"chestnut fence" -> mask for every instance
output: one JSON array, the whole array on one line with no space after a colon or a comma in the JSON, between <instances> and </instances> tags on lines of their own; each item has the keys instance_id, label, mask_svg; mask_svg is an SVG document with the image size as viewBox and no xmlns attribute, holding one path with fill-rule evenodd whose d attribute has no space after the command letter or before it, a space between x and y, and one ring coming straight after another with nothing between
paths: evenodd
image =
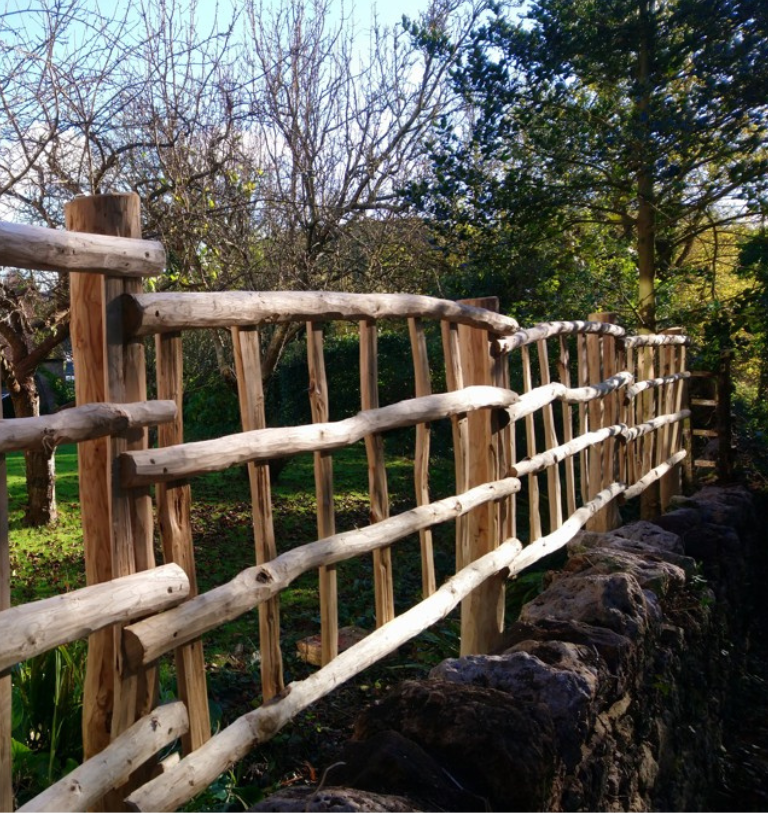
<instances>
[{"instance_id":1,"label":"chestnut fence","mask_svg":"<svg viewBox=\"0 0 768 813\"><path fill-rule=\"evenodd\" d=\"M525 328L497 312L495 299L454 302L413 295L298 292L143 293L143 279L160 274L166 261L162 245L140 239L138 199L132 194L77 199L66 207L67 232L0 223L0 265L70 272L72 337L78 406L49 417L0 421L0 453L77 442L87 587L11 608L5 471L0 479L0 809L12 810L10 738L11 667L64 642L89 638L83 722L85 762L21 810L173 810L197 794L254 747L270 739L301 710L461 606L461 652L492 651L503 631L504 581L567 543L581 528L608 529L618 522L617 504L645 493L645 513L656 511L679 489L686 407L686 338L678 334L629 336L605 314ZM253 509L255 564L210 591L198 595L190 518L191 482L197 475L243 465L248 467ZM212 440L183 442L181 332L211 328L232 330L243 432ZM211 735L202 636L258 606L264 704ZM260 335L266 326L305 322L311 425L268 427L262 385ZM296 454L313 454L317 501L317 541L277 554L268 461ZM307 679L284 685L278 597L295 578L318 569L323 665ZM356 322L359 333L361 411L353 417L331 422L323 340L324 326L335 321ZM361 555L373 555L376 630L344 652L338 652L337 563ZM370 526L337 534L334 520L333 451L363 441L368 459ZM415 383L413 397L379 406L377 340L381 320L408 323ZM402 426L415 431L414 482L416 508L390 516L383 435ZM391 546L416 533L420 536L423 601L396 615ZM455 468L455 496L434 501L429 492L430 422L451 420ZM436 584L431 528L455 522L456 573L443 584ZM175 655L179 700L158 706L156 663L166 652ZM426 337L431 322L441 331L446 390L434 393ZM157 400L148 401L143 341L153 335L156 344ZM182 759L158 767L155 754L180 737ZM165 562L157 565L153 551L155 517ZM157 447L148 448L149 426L157 426ZM523 385L510 389L511 374Z\"/></svg>"}]
</instances>

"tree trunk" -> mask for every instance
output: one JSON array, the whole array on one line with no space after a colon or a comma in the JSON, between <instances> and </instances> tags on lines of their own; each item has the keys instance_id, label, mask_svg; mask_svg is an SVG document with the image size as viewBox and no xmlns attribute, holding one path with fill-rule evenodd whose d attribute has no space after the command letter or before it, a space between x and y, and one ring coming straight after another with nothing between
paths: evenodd
<instances>
[{"instance_id":1,"label":"tree trunk","mask_svg":"<svg viewBox=\"0 0 768 813\"><path fill-rule=\"evenodd\" d=\"M29 527L39 527L54 523L58 517L55 493L55 448L29 450L25 451L25 462L28 500L25 515L25 525ZM31 376L17 383L16 387L11 388L11 398L17 418L35 417L39 416L39 396L33 376Z\"/></svg>"},{"instance_id":2,"label":"tree trunk","mask_svg":"<svg viewBox=\"0 0 768 813\"><path fill-rule=\"evenodd\" d=\"M651 128L651 81L655 0L643 0L640 5L641 29L637 70L637 80L639 93L636 109L640 139L638 146L637 195L638 199L637 238L639 284L639 314L643 331L653 333L656 329L655 279L656 265L655 249L656 233L656 216L654 194L653 150Z\"/></svg>"}]
</instances>

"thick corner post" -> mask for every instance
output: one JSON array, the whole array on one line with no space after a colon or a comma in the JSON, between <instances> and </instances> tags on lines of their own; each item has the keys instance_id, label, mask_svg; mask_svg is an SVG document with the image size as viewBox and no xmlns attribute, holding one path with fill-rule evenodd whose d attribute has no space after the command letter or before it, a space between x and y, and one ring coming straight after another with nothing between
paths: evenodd
<instances>
[{"instance_id":1,"label":"thick corner post","mask_svg":"<svg viewBox=\"0 0 768 813\"><path fill-rule=\"evenodd\" d=\"M504 575L500 574L487 580L484 584L472 592L462 603L461 638L461 655L491 652L500 642L504 617ZM466 415L468 440L467 453L467 486L470 488L497 479L492 418L490 410L480 410ZM494 360L491 353L492 343L487 331L459 325L458 338L463 386L494 384ZM493 504L487 504L471 511L467 517L465 566L498 547L500 540L497 511ZM496 297L465 300L461 303L498 312L500 306Z\"/></svg>"}]
</instances>

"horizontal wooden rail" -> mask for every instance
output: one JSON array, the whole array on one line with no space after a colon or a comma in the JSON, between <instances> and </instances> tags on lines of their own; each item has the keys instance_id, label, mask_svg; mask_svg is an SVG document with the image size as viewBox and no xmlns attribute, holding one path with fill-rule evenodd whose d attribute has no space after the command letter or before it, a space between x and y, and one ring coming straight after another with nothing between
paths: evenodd
<instances>
[{"instance_id":1,"label":"horizontal wooden rail","mask_svg":"<svg viewBox=\"0 0 768 813\"><path fill-rule=\"evenodd\" d=\"M625 397L627 402L644 391L652 388L656 388L690 378L690 373L686 372L682 372L651 379L644 380L630 386L625 393Z\"/></svg>"},{"instance_id":2,"label":"horizontal wooden rail","mask_svg":"<svg viewBox=\"0 0 768 813\"><path fill-rule=\"evenodd\" d=\"M137 669L152 662L172 648L188 642L224 623L234 619L282 591L294 580L307 571L333 564L379 549L419 531L463 516L478 506L499 500L519 491L521 483L515 478L506 478L473 488L464 493L412 509L364 528L337 534L290 550L262 565L244 570L229 582L190 600L172 610L135 623L124 630L124 648L129 669Z\"/></svg>"},{"instance_id":3,"label":"horizontal wooden rail","mask_svg":"<svg viewBox=\"0 0 768 813\"><path fill-rule=\"evenodd\" d=\"M303 681L291 683L282 698L242 716L168 771L135 791L126 799L129 809L143 811L164 811L175 810L200 792L233 763L243 758L255 745L268 741L288 722L305 708L446 616L468 595L490 577L503 571L513 575L566 544L590 518L624 490L624 485L614 484L601 492L588 504L577 510L561 528L524 549L518 540L510 539L464 568L429 597L374 632L339 655L327 665Z\"/></svg>"},{"instance_id":4,"label":"horizontal wooden rail","mask_svg":"<svg viewBox=\"0 0 768 813\"><path fill-rule=\"evenodd\" d=\"M628 442L636 439L665 426L687 419L691 416L691 411L686 409L675 413L659 416L648 421L631 427L624 428L619 436L622 441Z\"/></svg>"},{"instance_id":5,"label":"horizontal wooden rail","mask_svg":"<svg viewBox=\"0 0 768 813\"><path fill-rule=\"evenodd\" d=\"M151 293L123 297L125 327L128 337L198 328L245 326L291 322L401 318L427 318L465 324L501 335L514 333L520 327L514 319L480 308L459 304L453 301L412 294L361 294L309 291L287 292L238 292L179 293Z\"/></svg>"},{"instance_id":6,"label":"horizontal wooden rail","mask_svg":"<svg viewBox=\"0 0 768 813\"><path fill-rule=\"evenodd\" d=\"M18 813L30 813L34 811L82 811L90 809L105 793L124 784L135 770L159 751L187 732L189 727L188 713L183 702L177 701L158 707L135 723L97 755L87 761L18 809Z\"/></svg>"},{"instance_id":7,"label":"horizontal wooden rail","mask_svg":"<svg viewBox=\"0 0 768 813\"><path fill-rule=\"evenodd\" d=\"M610 335L620 338L625 336L625 329L617 325L605 322L576 320L574 321L557 321L541 323L529 328L522 328L512 335L499 337L494 342L493 352L497 354L508 353L527 345L556 336L584 334L588 333Z\"/></svg>"},{"instance_id":8,"label":"horizontal wooden rail","mask_svg":"<svg viewBox=\"0 0 768 813\"><path fill-rule=\"evenodd\" d=\"M166 254L161 242L81 233L59 231L44 227L14 224L0 221L0 265L36 270L88 272L101 273L122 277L149 277L161 274L165 268Z\"/></svg>"},{"instance_id":9,"label":"horizontal wooden rail","mask_svg":"<svg viewBox=\"0 0 768 813\"><path fill-rule=\"evenodd\" d=\"M675 345L679 345L686 346L690 344L690 340L687 336L666 334L652 334L648 335L627 336L620 340L625 348L648 347Z\"/></svg>"},{"instance_id":10,"label":"horizontal wooden rail","mask_svg":"<svg viewBox=\"0 0 768 813\"><path fill-rule=\"evenodd\" d=\"M601 429L586 433L566 443L537 454L527 459L512 465L510 471L510 476L521 477L536 473L557 464L570 457L611 437L619 436L627 427L623 424L617 424Z\"/></svg>"},{"instance_id":11,"label":"horizontal wooden rail","mask_svg":"<svg viewBox=\"0 0 768 813\"><path fill-rule=\"evenodd\" d=\"M584 403L602 397L632 383L634 379L629 372L623 371L600 383L578 388L568 388L556 381L520 396L509 390L485 386L473 386L448 393L435 394L407 400L377 409L363 411L352 417L341 421L292 427L269 428L225 436L217 439L125 453L120 456L122 486L127 488L187 478L251 462L262 461L308 452L329 451L350 445L371 434L432 421L442 418L486 408L506 409L511 420L515 421L538 410L555 400L571 403Z\"/></svg>"},{"instance_id":12,"label":"horizontal wooden rail","mask_svg":"<svg viewBox=\"0 0 768 813\"><path fill-rule=\"evenodd\" d=\"M505 408L519 401L519 396L511 391L493 387L477 386L449 393L436 394L408 400L376 409L362 411L355 416L340 421L292 427L267 428L226 436L213 440L170 446L160 449L131 452L121 455L121 478L123 486L129 487L190 477L256 461L262 461L307 452L328 451L350 445L371 434L432 421L440 418L485 408Z\"/></svg>"},{"instance_id":13,"label":"horizontal wooden rail","mask_svg":"<svg viewBox=\"0 0 768 813\"><path fill-rule=\"evenodd\" d=\"M64 594L10 608L0 612L0 673L21 662L61 644L84 638L92 633L109 625L166 609L177 604L190 594L189 578L177 564L168 564L160 567L86 587Z\"/></svg>"},{"instance_id":14,"label":"horizontal wooden rail","mask_svg":"<svg viewBox=\"0 0 768 813\"><path fill-rule=\"evenodd\" d=\"M168 423L175 419L177 411L175 401L150 401L128 404L94 403L68 409L52 415L38 417L13 419L0 422L0 453L42 447L50 449L65 443L76 443L113 434L119 434L131 428L143 427Z\"/></svg>"},{"instance_id":15,"label":"horizontal wooden rail","mask_svg":"<svg viewBox=\"0 0 768 813\"><path fill-rule=\"evenodd\" d=\"M685 458L687 454L685 450L680 450L667 460L653 468L634 484L626 489L622 497L625 502L638 496L649 486L659 480Z\"/></svg>"}]
</instances>

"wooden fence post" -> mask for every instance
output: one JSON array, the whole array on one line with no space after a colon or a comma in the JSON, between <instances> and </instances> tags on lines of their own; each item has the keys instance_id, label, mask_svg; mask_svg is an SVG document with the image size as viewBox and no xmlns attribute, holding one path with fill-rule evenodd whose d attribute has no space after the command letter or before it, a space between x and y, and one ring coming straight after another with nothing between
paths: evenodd
<instances>
[{"instance_id":1,"label":"wooden fence post","mask_svg":"<svg viewBox=\"0 0 768 813\"><path fill-rule=\"evenodd\" d=\"M100 274L74 274L70 276L71 313L70 330L73 354L76 400L77 405L107 401L104 277ZM80 444L78 448L78 475L87 585L109 581L112 577L111 504L109 469L109 439L105 437ZM90 759L110 743L110 724L114 694L114 644L112 631L107 629L91 635L89 639L83 710L84 759ZM65 205L66 228L71 231L93 232L98 230L98 220L87 198L79 198ZM115 224L109 233L125 236L125 224Z\"/></svg>"},{"instance_id":2,"label":"wooden fence post","mask_svg":"<svg viewBox=\"0 0 768 813\"><path fill-rule=\"evenodd\" d=\"M384 455L383 438L379 433L365 436L365 443L368 466L371 523L376 523L389 517L389 502L387 476ZM375 320L367 319L359 322L360 336L360 364L361 404L363 410L377 409L379 405L378 382L377 328ZM394 593L391 548L385 548L373 552L374 570L374 580L377 628L395 618Z\"/></svg>"},{"instance_id":3,"label":"wooden fence post","mask_svg":"<svg viewBox=\"0 0 768 813\"><path fill-rule=\"evenodd\" d=\"M11 673L0 676L0 811L12 811L14 798L12 782L12 758L11 747L12 725L12 692ZM10 563L8 501L6 458L4 453L0 453L0 611L11 608L10 584ZM0 406L0 422L3 418L1 404ZM0 375L0 385L3 380Z\"/></svg>"},{"instance_id":4,"label":"wooden fence post","mask_svg":"<svg viewBox=\"0 0 768 813\"><path fill-rule=\"evenodd\" d=\"M462 601L461 642L461 655L491 652L500 642L504 618L504 573L489 579ZM467 414L469 444L467 475L469 488L494 480L497 475L494 464L495 457L491 415L488 410L480 410ZM463 382L464 386L493 384L492 373L495 364L491 354L491 343L487 332L459 324L458 334ZM491 503L470 511L467 522L468 546L468 563L497 548L499 544L496 510ZM462 300L464 304L498 312L499 305L497 297Z\"/></svg>"},{"instance_id":5,"label":"wooden fence post","mask_svg":"<svg viewBox=\"0 0 768 813\"><path fill-rule=\"evenodd\" d=\"M151 496L147 487L127 492L120 487L118 478L112 476L113 463L121 452L147 448L147 430L139 429L101 441L80 444L79 467L87 582L96 583L154 566ZM142 280L74 273L71 278L72 319L71 324L77 403L104 401L126 402L146 400L146 377L143 342L138 339L127 343L123 339L121 300L122 293L141 293ZM134 675L122 674L121 627L90 637L83 714L85 757L92 757L156 703L156 670ZM139 197L135 193L88 196L75 199L65 206L67 230L134 238L141 238Z\"/></svg>"},{"instance_id":6,"label":"wooden fence post","mask_svg":"<svg viewBox=\"0 0 768 813\"><path fill-rule=\"evenodd\" d=\"M672 470L662 477L659 484L661 510L666 511L670 504L673 496L681 493L681 478L682 464L677 464ZM661 375L672 375L684 371L686 361L685 346L670 345L663 348L664 363ZM659 401L664 400L664 413L679 412L683 407L683 394L685 381L681 380L661 388L667 390L665 399L660 394ZM664 429L664 456L665 460L681 449L681 427L678 422ZM665 335L682 335L684 330L680 327L673 327L660 332Z\"/></svg>"},{"instance_id":7,"label":"wooden fence post","mask_svg":"<svg viewBox=\"0 0 768 813\"><path fill-rule=\"evenodd\" d=\"M242 426L244 431L249 431L266 428L266 421L261 362L260 339L258 328L234 327L232 332ZM261 564L275 558L277 554L273 523L270 476L268 464L250 462L248 468L251 496L256 562ZM284 687L282 656L280 645L280 629L279 596L259 606L259 624L261 659L262 692L265 702L280 693Z\"/></svg>"},{"instance_id":8,"label":"wooden fence post","mask_svg":"<svg viewBox=\"0 0 768 813\"><path fill-rule=\"evenodd\" d=\"M589 384L595 384L610 377L616 373L616 341L611 335L587 334L586 339ZM614 438L608 438L601 445L588 449L589 471L589 499L593 499L600 491L616 481L616 444ZM618 393L612 393L604 398L596 399L590 402L588 407L590 431L615 424L618 419ZM605 532L617 527L621 524L618 508L615 501L611 501L588 522L586 526L590 531ZM616 313L593 313L588 316L589 320L612 324L616 322Z\"/></svg>"},{"instance_id":9,"label":"wooden fence post","mask_svg":"<svg viewBox=\"0 0 768 813\"><path fill-rule=\"evenodd\" d=\"M409 332L414 368L415 397L423 397L431 394L431 386L430 371L426 340L422 319L408 318ZM428 482L430 447L430 424L418 424L415 431L416 441L414 460L414 481L417 506L430 503ZM433 550L433 538L431 529L423 529L420 533L420 539L422 570L422 594L425 599L436 591L436 581Z\"/></svg>"},{"instance_id":10,"label":"wooden fence post","mask_svg":"<svg viewBox=\"0 0 768 813\"><path fill-rule=\"evenodd\" d=\"M198 595L191 524L191 488L186 482L156 484L156 497L159 527L165 561L180 564L190 580L190 598ZM186 704L189 720L188 731L182 737L182 748L185 755L198 748L210 738L211 732L203 642L199 639L176 649L174 654L179 698ZM182 381L183 373L182 338L180 332L156 335L156 373L158 398L176 401L177 415L175 421L158 426L158 448L183 443Z\"/></svg>"},{"instance_id":11,"label":"wooden fence post","mask_svg":"<svg viewBox=\"0 0 768 813\"><path fill-rule=\"evenodd\" d=\"M322 323L308 322L306 326L310 405L313 423L322 423L330 421L328 384L324 357L323 328ZM335 565L320 567L318 576L321 623L321 663L325 665L338 655L338 589L337 570ZM314 452L314 474L317 504L317 518L318 540L335 534L333 459L331 452Z\"/></svg>"}]
</instances>

